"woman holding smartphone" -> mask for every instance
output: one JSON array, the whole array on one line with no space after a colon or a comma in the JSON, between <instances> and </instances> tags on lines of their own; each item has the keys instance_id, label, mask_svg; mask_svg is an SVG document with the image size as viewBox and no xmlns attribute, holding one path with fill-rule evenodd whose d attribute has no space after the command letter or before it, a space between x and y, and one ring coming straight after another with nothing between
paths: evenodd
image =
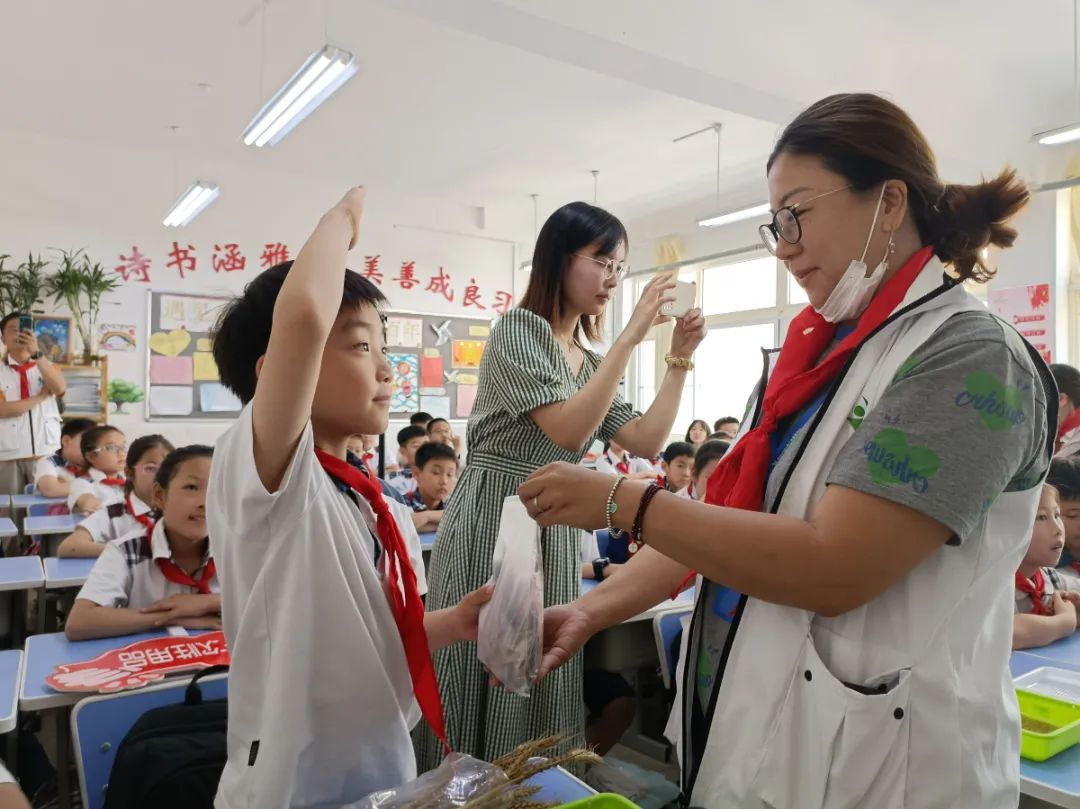
<instances>
[{"instance_id":1,"label":"woman holding smartphone","mask_svg":"<svg viewBox=\"0 0 1080 809\"><path fill-rule=\"evenodd\" d=\"M604 357L585 347L600 340L603 315L626 268L627 236L623 223L605 210L577 201L555 211L538 234L529 286L521 303L494 326L480 369L479 389L467 430L468 463L442 520L429 571L428 609L436 610L489 581L502 505L531 473L554 460L577 464L594 440L615 441L635 456L654 457L668 441L694 351L705 335L704 318L696 308L677 322L667 357L668 368L652 405L645 414L636 413L617 391L633 351L653 326L669 319L659 314L665 303L674 302L675 280L661 275L648 282L627 325ZM584 732L581 658L538 685L529 700L490 685L473 647L436 653L435 662L446 713L448 739L453 750L491 761L529 739L559 733L570 739ZM543 533L543 558L546 605L568 603L580 594L580 532L567 526L552 526ZM438 766L444 750L427 729L417 746L420 772Z\"/></svg>"}]
</instances>

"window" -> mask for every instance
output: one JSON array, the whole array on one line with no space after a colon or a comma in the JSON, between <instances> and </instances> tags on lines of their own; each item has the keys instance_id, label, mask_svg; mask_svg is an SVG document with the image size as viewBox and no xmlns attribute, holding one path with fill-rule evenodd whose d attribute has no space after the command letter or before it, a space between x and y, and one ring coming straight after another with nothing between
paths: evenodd
<instances>
[{"instance_id":1,"label":"window","mask_svg":"<svg viewBox=\"0 0 1080 809\"><path fill-rule=\"evenodd\" d=\"M769 255L724 265L709 267L702 272L702 294L701 298L703 310L708 316L771 307L776 305L776 260Z\"/></svg>"},{"instance_id":2,"label":"window","mask_svg":"<svg viewBox=\"0 0 1080 809\"><path fill-rule=\"evenodd\" d=\"M787 277L788 297L789 304L801 304L805 305L809 303L807 294L790 273L785 272Z\"/></svg>"},{"instance_id":3,"label":"window","mask_svg":"<svg viewBox=\"0 0 1080 809\"><path fill-rule=\"evenodd\" d=\"M695 407L699 410L697 417L704 418L710 425L718 418L729 416L741 417L754 386L759 381L763 367L762 349L775 347L776 323L769 322L711 329L696 352L694 396ZM676 431L682 427L680 422L675 425Z\"/></svg>"}]
</instances>

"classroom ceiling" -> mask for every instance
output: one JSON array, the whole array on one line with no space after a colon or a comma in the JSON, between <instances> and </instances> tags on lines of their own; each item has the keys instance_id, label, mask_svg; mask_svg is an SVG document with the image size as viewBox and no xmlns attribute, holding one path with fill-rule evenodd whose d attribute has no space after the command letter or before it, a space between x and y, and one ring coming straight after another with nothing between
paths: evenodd
<instances>
[{"instance_id":1,"label":"classroom ceiling","mask_svg":"<svg viewBox=\"0 0 1080 809\"><path fill-rule=\"evenodd\" d=\"M627 216L643 216L655 209L700 199L703 214L714 208L717 144L710 132L676 145L673 138L717 121L724 125L720 148L722 208L759 193L762 163L781 123L816 97L845 88L884 91L909 108L934 142L948 172L971 176L1028 154L1030 132L1074 118L1072 39L1073 5L1065 0L1037 0L1031 3L911 0L904 4L848 0L749 2L618 0L269 0L195 0L168 4L123 0L49 2L5 4L0 32L0 73L5 76L0 128L24 138L42 136L108 156L109 168L156 217L171 201L169 189L208 173L239 199L255 175L392 189L399 201L484 207L498 235L532 239L532 193L540 194L540 216L570 198L593 199L593 170L599 170L599 201ZM249 119L306 57L326 41L353 51L359 60L359 74L276 147L257 150L242 146L239 135ZM46 164L18 176L55 184ZM62 181L72 193L88 180L69 170ZM125 175L123 154L140 155ZM10 153L0 165L20 162Z\"/></svg>"}]
</instances>

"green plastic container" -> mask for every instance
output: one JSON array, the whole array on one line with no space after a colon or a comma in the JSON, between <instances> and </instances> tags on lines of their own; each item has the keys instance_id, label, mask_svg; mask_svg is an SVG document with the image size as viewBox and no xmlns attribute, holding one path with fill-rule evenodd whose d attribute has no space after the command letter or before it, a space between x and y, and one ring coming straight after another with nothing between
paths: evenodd
<instances>
[{"instance_id":1,"label":"green plastic container","mask_svg":"<svg viewBox=\"0 0 1080 809\"><path fill-rule=\"evenodd\" d=\"M580 800L572 803L562 805L562 809L638 809L638 807L624 797L614 794L598 794L598 795Z\"/></svg>"},{"instance_id":2,"label":"green plastic container","mask_svg":"<svg viewBox=\"0 0 1080 809\"><path fill-rule=\"evenodd\" d=\"M1017 696L1022 718L1043 723L1053 728L1041 733L1022 727L1021 748L1021 756L1032 761L1043 761L1058 754L1080 742L1080 705L1017 688Z\"/></svg>"}]
</instances>

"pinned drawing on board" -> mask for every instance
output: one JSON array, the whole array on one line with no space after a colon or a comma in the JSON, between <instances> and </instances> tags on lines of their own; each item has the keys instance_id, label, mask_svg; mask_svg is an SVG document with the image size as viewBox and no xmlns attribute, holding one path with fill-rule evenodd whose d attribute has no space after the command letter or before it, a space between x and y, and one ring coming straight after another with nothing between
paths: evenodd
<instances>
[{"instance_id":1,"label":"pinned drawing on board","mask_svg":"<svg viewBox=\"0 0 1080 809\"><path fill-rule=\"evenodd\" d=\"M441 346L452 340L451 327L452 321L446 320L439 324L432 324L431 328L434 332L436 336L436 346Z\"/></svg>"},{"instance_id":2,"label":"pinned drawing on board","mask_svg":"<svg viewBox=\"0 0 1080 809\"><path fill-rule=\"evenodd\" d=\"M163 356L176 357L180 355L187 349L191 342L191 334L183 328L156 332L150 336L149 345L152 352Z\"/></svg>"},{"instance_id":3,"label":"pinned drawing on board","mask_svg":"<svg viewBox=\"0 0 1080 809\"><path fill-rule=\"evenodd\" d=\"M443 381L443 360L441 356L431 357L425 356L420 359L420 385L424 388L441 386Z\"/></svg>"},{"instance_id":4,"label":"pinned drawing on board","mask_svg":"<svg viewBox=\"0 0 1080 809\"><path fill-rule=\"evenodd\" d=\"M212 354L208 352L199 351L193 354L194 366L194 379L198 381L217 381L220 379L219 372Z\"/></svg>"},{"instance_id":5,"label":"pinned drawing on board","mask_svg":"<svg viewBox=\"0 0 1080 809\"><path fill-rule=\"evenodd\" d=\"M137 346L136 333L136 326L128 324L103 323L98 325L98 339L99 351L114 352L134 352Z\"/></svg>"},{"instance_id":6,"label":"pinned drawing on board","mask_svg":"<svg viewBox=\"0 0 1080 809\"><path fill-rule=\"evenodd\" d=\"M473 385L466 385L458 384L457 389L457 418L467 418L471 416L477 392L477 386Z\"/></svg>"},{"instance_id":7,"label":"pinned drawing on board","mask_svg":"<svg viewBox=\"0 0 1080 809\"><path fill-rule=\"evenodd\" d=\"M393 353L388 355L388 361L391 367L392 377L390 412L395 413L416 412L419 408L419 389L420 385L419 356L415 354L405 354Z\"/></svg>"},{"instance_id":8,"label":"pinned drawing on board","mask_svg":"<svg viewBox=\"0 0 1080 809\"><path fill-rule=\"evenodd\" d=\"M193 412L193 388L189 386L150 386L149 410L150 416L187 416Z\"/></svg>"},{"instance_id":9,"label":"pinned drawing on board","mask_svg":"<svg viewBox=\"0 0 1080 809\"><path fill-rule=\"evenodd\" d=\"M486 341L480 340L454 340L452 348L452 366L457 369L478 369L486 346Z\"/></svg>"},{"instance_id":10,"label":"pinned drawing on board","mask_svg":"<svg viewBox=\"0 0 1080 809\"><path fill-rule=\"evenodd\" d=\"M164 330L184 329L188 331L208 333L213 331L221 309L227 303L226 299L183 295L162 295L160 301L159 325Z\"/></svg>"},{"instance_id":11,"label":"pinned drawing on board","mask_svg":"<svg viewBox=\"0 0 1080 809\"><path fill-rule=\"evenodd\" d=\"M434 418L451 419L451 413L450 398L447 396L422 396L420 400L420 410L428 413Z\"/></svg>"},{"instance_id":12,"label":"pinned drawing on board","mask_svg":"<svg viewBox=\"0 0 1080 809\"><path fill-rule=\"evenodd\" d=\"M407 348L422 348L422 331L423 323L422 319L388 316L386 322L386 345L394 347Z\"/></svg>"},{"instance_id":13,"label":"pinned drawing on board","mask_svg":"<svg viewBox=\"0 0 1080 809\"><path fill-rule=\"evenodd\" d=\"M205 413L238 413L242 408L242 404L235 394L223 385L215 382L201 384L199 388L200 402L200 410Z\"/></svg>"},{"instance_id":14,"label":"pinned drawing on board","mask_svg":"<svg viewBox=\"0 0 1080 809\"><path fill-rule=\"evenodd\" d=\"M112 412L116 414L127 414L122 405L130 403L138 403L144 401L144 393L137 383L123 379L115 378L109 381L108 390L108 400L116 407Z\"/></svg>"},{"instance_id":15,"label":"pinned drawing on board","mask_svg":"<svg viewBox=\"0 0 1080 809\"><path fill-rule=\"evenodd\" d=\"M152 356L150 360L150 381L152 385L191 385L193 381L193 375L192 356Z\"/></svg>"},{"instance_id":16,"label":"pinned drawing on board","mask_svg":"<svg viewBox=\"0 0 1080 809\"><path fill-rule=\"evenodd\" d=\"M490 326L469 326L469 336L474 338L479 337L485 338L490 336Z\"/></svg>"}]
</instances>

